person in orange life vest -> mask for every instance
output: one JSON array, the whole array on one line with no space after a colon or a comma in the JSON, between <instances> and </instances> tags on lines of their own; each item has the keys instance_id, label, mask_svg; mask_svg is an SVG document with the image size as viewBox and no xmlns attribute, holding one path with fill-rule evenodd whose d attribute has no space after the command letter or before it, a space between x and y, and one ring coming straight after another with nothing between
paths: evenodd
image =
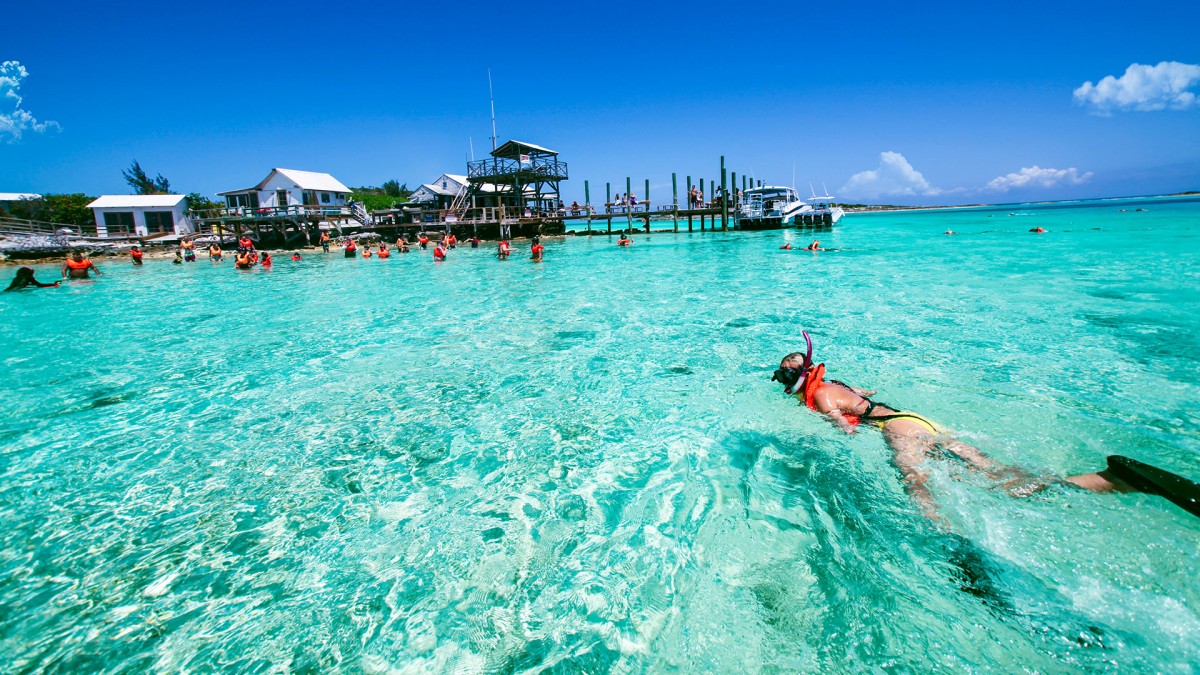
<instances>
[{"instance_id":1,"label":"person in orange life vest","mask_svg":"<svg viewBox=\"0 0 1200 675\"><path fill-rule=\"evenodd\" d=\"M943 429L922 416L871 400L875 392L857 388L836 380L824 380L825 365L813 363L811 337L802 331L807 343L807 352L795 352L784 357L771 380L783 383L785 393L799 397L805 406L825 415L846 433L853 433L861 423L880 428L886 442L893 451L893 461L901 473L911 495L915 498L925 515L940 521L932 494L926 485L928 474L920 466L927 454L940 449L957 456L973 470L983 471L992 478L1003 480L1012 496L1025 496L1049 487L1048 483L1016 467L1006 466L987 457L976 448L953 438ZM1138 491L1152 492L1165 496L1195 514L1200 516L1200 504L1186 505L1146 484L1138 485L1139 477L1128 468L1132 465L1147 466L1119 456L1111 456L1107 470L1071 476L1059 481L1099 493ZM1167 473L1153 467L1148 467L1160 474ZM1186 479L1169 474L1174 478L1187 483Z\"/></svg>"},{"instance_id":2,"label":"person in orange life vest","mask_svg":"<svg viewBox=\"0 0 1200 675\"><path fill-rule=\"evenodd\" d=\"M369 245L365 245L363 248L362 257L365 258L369 258L373 255Z\"/></svg>"},{"instance_id":3,"label":"person in orange life vest","mask_svg":"<svg viewBox=\"0 0 1200 675\"><path fill-rule=\"evenodd\" d=\"M618 240L617 245L625 247L632 245L632 240L627 237L625 233L621 233Z\"/></svg>"},{"instance_id":4,"label":"person in orange life vest","mask_svg":"<svg viewBox=\"0 0 1200 675\"><path fill-rule=\"evenodd\" d=\"M245 250L235 255L235 268L240 269L247 270L252 268L256 261L249 250Z\"/></svg>"},{"instance_id":5,"label":"person in orange life vest","mask_svg":"<svg viewBox=\"0 0 1200 675\"><path fill-rule=\"evenodd\" d=\"M535 240L535 242L531 248L531 260L535 262L541 262L543 259L544 246Z\"/></svg>"},{"instance_id":6,"label":"person in orange life vest","mask_svg":"<svg viewBox=\"0 0 1200 675\"><path fill-rule=\"evenodd\" d=\"M378 258L386 258L390 257L390 251L385 243L381 243L378 252Z\"/></svg>"},{"instance_id":7,"label":"person in orange life vest","mask_svg":"<svg viewBox=\"0 0 1200 675\"><path fill-rule=\"evenodd\" d=\"M357 251L357 245L353 239L347 239L344 248L344 253L345 257L356 257Z\"/></svg>"},{"instance_id":8,"label":"person in orange life vest","mask_svg":"<svg viewBox=\"0 0 1200 675\"><path fill-rule=\"evenodd\" d=\"M1033 233L1045 233L1048 231L1043 228L1039 226L1029 230L1029 231Z\"/></svg>"},{"instance_id":9,"label":"person in orange life vest","mask_svg":"<svg viewBox=\"0 0 1200 675\"><path fill-rule=\"evenodd\" d=\"M440 241L435 247L433 253L433 259L436 261L440 261L445 260L446 256L446 248Z\"/></svg>"},{"instance_id":10,"label":"person in orange life vest","mask_svg":"<svg viewBox=\"0 0 1200 675\"><path fill-rule=\"evenodd\" d=\"M89 270L95 271L97 276L101 276L100 272L89 259L85 258L81 251L74 251L72 257L65 260L62 270L62 278L85 279L89 278Z\"/></svg>"},{"instance_id":11,"label":"person in orange life vest","mask_svg":"<svg viewBox=\"0 0 1200 675\"><path fill-rule=\"evenodd\" d=\"M457 247L457 239L455 235L451 233L447 236L446 241L448 248L453 249Z\"/></svg>"},{"instance_id":12,"label":"person in orange life vest","mask_svg":"<svg viewBox=\"0 0 1200 675\"><path fill-rule=\"evenodd\" d=\"M248 236L244 235L239 239L238 246L238 252L242 252L252 250L255 248L252 240Z\"/></svg>"},{"instance_id":13,"label":"person in orange life vest","mask_svg":"<svg viewBox=\"0 0 1200 675\"><path fill-rule=\"evenodd\" d=\"M477 236L473 236L470 240L471 248L478 248L481 241Z\"/></svg>"},{"instance_id":14,"label":"person in orange life vest","mask_svg":"<svg viewBox=\"0 0 1200 675\"><path fill-rule=\"evenodd\" d=\"M265 267L269 267L273 264L273 260L270 256L269 252L263 251L261 254L261 259L259 262L259 264Z\"/></svg>"},{"instance_id":15,"label":"person in orange life vest","mask_svg":"<svg viewBox=\"0 0 1200 675\"><path fill-rule=\"evenodd\" d=\"M788 243L783 244L785 245L778 247L782 250L788 250L788 251L792 250L792 248L790 242Z\"/></svg>"},{"instance_id":16,"label":"person in orange life vest","mask_svg":"<svg viewBox=\"0 0 1200 675\"><path fill-rule=\"evenodd\" d=\"M504 260L508 258L511 253L511 247L507 239L499 241L497 255L498 259Z\"/></svg>"},{"instance_id":17,"label":"person in orange life vest","mask_svg":"<svg viewBox=\"0 0 1200 675\"><path fill-rule=\"evenodd\" d=\"M423 233L421 233L418 238L418 244L421 249L426 249L429 241L428 237Z\"/></svg>"},{"instance_id":18,"label":"person in orange life vest","mask_svg":"<svg viewBox=\"0 0 1200 675\"><path fill-rule=\"evenodd\" d=\"M320 243L324 252L329 252L330 248L330 237L327 231L322 231L320 238Z\"/></svg>"},{"instance_id":19,"label":"person in orange life vest","mask_svg":"<svg viewBox=\"0 0 1200 675\"><path fill-rule=\"evenodd\" d=\"M260 261L260 253L256 250L251 250L247 252L250 260L251 264L258 264Z\"/></svg>"},{"instance_id":20,"label":"person in orange life vest","mask_svg":"<svg viewBox=\"0 0 1200 675\"><path fill-rule=\"evenodd\" d=\"M820 247L820 243L819 240L815 240L808 246L803 250L810 251L823 251L824 249Z\"/></svg>"},{"instance_id":21,"label":"person in orange life vest","mask_svg":"<svg viewBox=\"0 0 1200 675\"><path fill-rule=\"evenodd\" d=\"M143 265L143 256L144 254L139 245L135 244L132 248L130 252L132 260L134 265Z\"/></svg>"},{"instance_id":22,"label":"person in orange life vest","mask_svg":"<svg viewBox=\"0 0 1200 675\"><path fill-rule=\"evenodd\" d=\"M294 252L291 256L291 260L294 261L298 261L302 260L301 254L298 252Z\"/></svg>"}]
</instances>

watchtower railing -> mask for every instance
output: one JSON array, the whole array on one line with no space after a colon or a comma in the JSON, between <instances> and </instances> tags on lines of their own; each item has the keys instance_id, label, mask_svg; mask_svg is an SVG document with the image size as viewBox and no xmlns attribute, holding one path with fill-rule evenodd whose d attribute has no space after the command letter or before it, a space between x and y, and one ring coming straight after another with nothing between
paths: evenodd
<instances>
[{"instance_id":1,"label":"watchtower railing","mask_svg":"<svg viewBox=\"0 0 1200 675\"><path fill-rule=\"evenodd\" d=\"M552 157L531 157L528 161L506 158L491 158L468 162L468 179L479 181L491 178L516 176L520 179L530 180L540 178L547 180L566 180L568 176L567 164Z\"/></svg>"}]
</instances>

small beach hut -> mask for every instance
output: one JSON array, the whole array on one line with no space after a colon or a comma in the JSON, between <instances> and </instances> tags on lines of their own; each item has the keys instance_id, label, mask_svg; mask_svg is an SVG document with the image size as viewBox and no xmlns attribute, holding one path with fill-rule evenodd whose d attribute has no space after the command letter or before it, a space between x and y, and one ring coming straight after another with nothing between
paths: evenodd
<instances>
[{"instance_id":1,"label":"small beach hut","mask_svg":"<svg viewBox=\"0 0 1200 675\"><path fill-rule=\"evenodd\" d=\"M275 168L258 184L249 188L219 192L219 196L224 197L228 208L255 211L262 209L278 209L292 206L301 207L343 207L347 205L351 190L330 174L281 168Z\"/></svg>"},{"instance_id":2,"label":"small beach hut","mask_svg":"<svg viewBox=\"0 0 1200 675\"><path fill-rule=\"evenodd\" d=\"M94 213L98 237L126 236L151 237L155 235L180 235L193 232L194 228L187 215L187 204L185 195L104 195L87 205Z\"/></svg>"}]
</instances>

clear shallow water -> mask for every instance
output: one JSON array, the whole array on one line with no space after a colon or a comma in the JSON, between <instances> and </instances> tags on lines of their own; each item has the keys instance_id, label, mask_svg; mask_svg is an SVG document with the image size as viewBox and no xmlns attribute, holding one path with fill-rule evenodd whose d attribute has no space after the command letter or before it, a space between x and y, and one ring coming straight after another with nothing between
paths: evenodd
<instances>
[{"instance_id":1,"label":"clear shallow water","mask_svg":"<svg viewBox=\"0 0 1200 675\"><path fill-rule=\"evenodd\" d=\"M780 394L769 373L807 327L833 377L879 390L879 398L927 414L998 459L1049 475L1094 470L1113 451L1200 477L1200 201L1154 201L850 216L821 242L841 250L815 254L776 248L797 233L638 235L630 251L603 237L549 242L542 266L461 248L437 266L422 252L380 261L308 253L300 264L280 258L272 272L235 273L232 266L106 263L97 283L0 296L0 519L0 660L16 670L123 671L233 669L243 671L613 671L1116 670L1191 672L1200 660L1200 521L1157 497L1094 495L1060 488L1020 501L945 459L926 462L942 512L962 538L941 535L917 513L876 431L847 437Z\"/></svg>"}]
</instances>

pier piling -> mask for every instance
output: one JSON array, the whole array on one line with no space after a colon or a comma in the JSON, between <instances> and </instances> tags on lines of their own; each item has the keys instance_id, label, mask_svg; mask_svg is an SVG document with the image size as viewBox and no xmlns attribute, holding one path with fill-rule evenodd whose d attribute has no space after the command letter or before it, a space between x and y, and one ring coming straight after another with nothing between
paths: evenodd
<instances>
[{"instance_id":1,"label":"pier piling","mask_svg":"<svg viewBox=\"0 0 1200 675\"><path fill-rule=\"evenodd\" d=\"M689 211L688 218L688 231L693 232L693 218L690 212L694 206L691 200L691 194L690 190L692 185L692 177L688 174L686 183L688 190L689 199L688 210Z\"/></svg>"},{"instance_id":2,"label":"pier piling","mask_svg":"<svg viewBox=\"0 0 1200 675\"><path fill-rule=\"evenodd\" d=\"M728 231L728 220L729 212L728 203L727 176L725 164L725 157L721 156L720 161L722 213L721 211L722 225L722 231Z\"/></svg>"},{"instance_id":3,"label":"pier piling","mask_svg":"<svg viewBox=\"0 0 1200 675\"><path fill-rule=\"evenodd\" d=\"M674 171L672 174L672 204L673 226L673 230L677 233L679 229L678 214L678 196L677 175Z\"/></svg>"}]
</instances>

